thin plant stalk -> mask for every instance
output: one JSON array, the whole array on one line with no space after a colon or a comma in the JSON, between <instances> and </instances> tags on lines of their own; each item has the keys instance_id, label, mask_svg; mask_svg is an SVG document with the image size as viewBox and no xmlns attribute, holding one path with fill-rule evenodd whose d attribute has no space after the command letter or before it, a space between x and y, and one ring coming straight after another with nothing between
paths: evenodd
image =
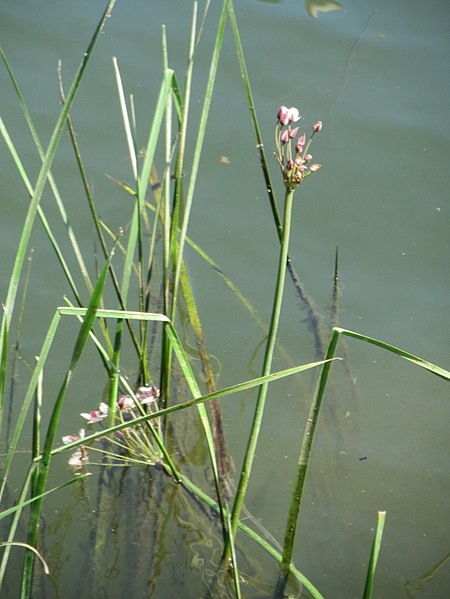
<instances>
[{"instance_id":1,"label":"thin plant stalk","mask_svg":"<svg viewBox=\"0 0 450 599\"><path fill-rule=\"evenodd\" d=\"M291 224L291 218L294 193L293 189L286 188L283 222L283 234L280 246L277 280L268 337L262 371L262 377L270 374L280 317L286 272ZM268 388L268 384L264 383L260 386L250 434L234 502L232 510L231 525L231 533L234 539L236 534L245 497L247 490L252 468L263 415ZM224 558L229 559L231 552L231 544L227 543L224 553Z\"/></svg>"}]
</instances>

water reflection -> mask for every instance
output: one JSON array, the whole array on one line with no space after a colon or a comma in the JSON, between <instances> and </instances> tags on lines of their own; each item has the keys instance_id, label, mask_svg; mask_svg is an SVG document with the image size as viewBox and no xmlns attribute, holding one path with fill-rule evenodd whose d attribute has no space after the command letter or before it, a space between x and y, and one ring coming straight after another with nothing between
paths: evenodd
<instances>
[{"instance_id":1,"label":"water reflection","mask_svg":"<svg viewBox=\"0 0 450 599\"><path fill-rule=\"evenodd\" d=\"M317 18L321 12L326 13L336 11L342 9L342 4L333 0L305 0L305 9L310 17ZM258 0L262 2L276 4L282 2L282 0Z\"/></svg>"},{"instance_id":2,"label":"water reflection","mask_svg":"<svg viewBox=\"0 0 450 599\"><path fill-rule=\"evenodd\" d=\"M333 12L341 9L343 7L340 3L333 0L305 0L305 7L307 12L311 17L316 18L318 17L319 13L323 12L324 13Z\"/></svg>"}]
</instances>

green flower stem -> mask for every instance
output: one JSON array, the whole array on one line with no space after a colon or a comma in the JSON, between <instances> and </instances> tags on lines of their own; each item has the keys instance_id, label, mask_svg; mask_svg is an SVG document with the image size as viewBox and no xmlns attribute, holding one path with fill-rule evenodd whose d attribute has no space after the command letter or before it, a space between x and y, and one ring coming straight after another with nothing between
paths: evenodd
<instances>
[{"instance_id":1,"label":"green flower stem","mask_svg":"<svg viewBox=\"0 0 450 599\"><path fill-rule=\"evenodd\" d=\"M262 372L262 377L270 374L280 317L287 263L291 223L291 218L294 190L287 188L285 197L283 223L277 279L271 319ZM253 421L239 481L232 511L231 524L231 537L235 538L249 481L262 420L268 387L268 383L263 383L259 389ZM231 545L228 539L225 546L224 559L229 559L231 554Z\"/></svg>"}]
</instances>

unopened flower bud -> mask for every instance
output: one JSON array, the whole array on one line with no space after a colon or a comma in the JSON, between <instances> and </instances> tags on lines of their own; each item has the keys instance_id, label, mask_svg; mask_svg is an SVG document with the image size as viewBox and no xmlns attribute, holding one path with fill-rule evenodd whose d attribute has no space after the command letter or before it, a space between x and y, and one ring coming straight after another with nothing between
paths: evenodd
<instances>
[{"instance_id":1,"label":"unopened flower bud","mask_svg":"<svg viewBox=\"0 0 450 599\"><path fill-rule=\"evenodd\" d=\"M284 129L281 134L280 137L281 142L284 144L288 142L290 137L289 132L287 129Z\"/></svg>"},{"instance_id":2,"label":"unopened flower bud","mask_svg":"<svg viewBox=\"0 0 450 599\"><path fill-rule=\"evenodd\" d=\"M299 129L299 127L295 127L295 128L289 131L289 138L293 139L296 136Z\"/></svg>"},{"instance_id":3,"label":"unopened flower bud","mask_svg":"<svg viewBox=\"0 0 450 599\"><path fill-rule=\"evenodd\" d=\"M316 133L321 131L323 125L322 121L318 121L314 124L313 128L313 132Z\"/></svg>"},{"instance_id":4,"label":"unopened flower bud","mask_svg":"<svg viewBox=\"0 0 450 599\"><path fill-rule=\"evenodd\" d=\"M310 172L314 172L320 169L321 168L321 164L314 164L309 167Z\"/></svg>"},{"instance_id":5,"label":"unopened flower bud","mask_svg":"<svg viewBox=\"0 0 450 599\"><path fill-rule=\"evenodd\" d=\"M306 154L304 157L305 162L307 162L311 160L312 159L312 155L310 154Z\"/></svg>"},{"instance_id":6,"label":"unopened flower bud","mask_svg":"<svg viewBox=\"0 0 450 599\"><path fill-rule=\"evenodd\" d=\"M306 136L304 132L299 138L297 141L296 148L297 152L301 152L305 143L306 139Z\"/></svg>"}]
</instances>

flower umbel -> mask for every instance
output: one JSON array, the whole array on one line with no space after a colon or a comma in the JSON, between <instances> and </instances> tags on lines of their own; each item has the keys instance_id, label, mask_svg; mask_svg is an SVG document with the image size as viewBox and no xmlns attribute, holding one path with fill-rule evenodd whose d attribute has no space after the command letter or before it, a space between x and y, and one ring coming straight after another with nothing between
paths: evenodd
<instances>
[{"instance_id":1,"label":"flower umbel","mask_svg":"<svg viewBox=\"0 0 450 599\"><path fill-rule=\"evenodd\" d=\"M102 444L98 446L89 445L89 451L94 451L108 457L116 463L125 463L154 464L160 461L162 457L161 449L154 437L161 434L159 419L154 424L133 423L138 417L158 411L160 392L155 385L141 386L136 392L129 394L120 394L111 410L112 422L115 425L126 423L130 425L102 438ZM99 423L101 428L105 429L110 411L109 406L102 401L97 409L80 414L89 428ZM68 464L75 469L76 473L88 463L95 464L89 458L87 445L81 445L69 456ZM62 438L64 445L83 440L85 436L85 430L81 429L78 435L67 435Z\"/></svg>"},{"instance_id":2,"label":"flower umbel","mask_svg":"<svg viewBox=\"0 0 450 599\"><path fill-rule=\"evenodd\" d=\"M318 121L313 125L311 133L308 140L304 132L300 134L296 141L295 139L299 130L299 126L291 128L291 124L295 123L301 119L298 109L293 107L289 108L281 106L277 114L278 121L275 130L276 152L276 157L281 169L285 186L289 190L294 190L306 177L320 168L321 164L311 164L312 156L309 152L311 141L315 134L321 131L323 125L322 121Z\"/></svg>"}]
</instances>

